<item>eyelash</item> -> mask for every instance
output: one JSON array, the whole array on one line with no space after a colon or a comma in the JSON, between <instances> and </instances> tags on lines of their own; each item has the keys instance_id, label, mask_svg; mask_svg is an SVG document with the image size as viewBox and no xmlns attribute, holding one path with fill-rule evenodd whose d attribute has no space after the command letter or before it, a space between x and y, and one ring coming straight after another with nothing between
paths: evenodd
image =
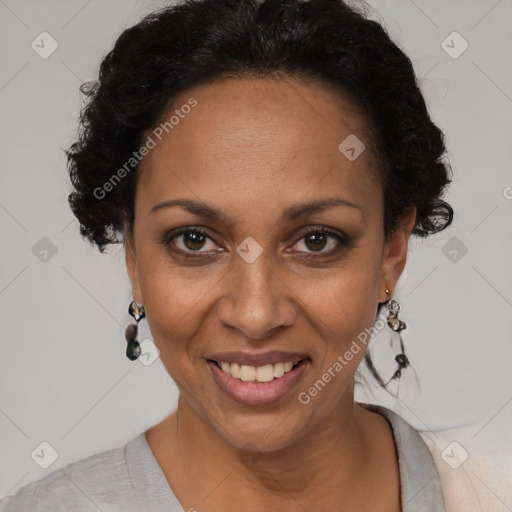
<instances>
[{"instance_id":1,"label":"eyelash","mask_svg":"<svg viewBox=\"0 0 512 512\"><path fill-rule=\"evenodd\" d=\"M336 239L339 245L335 248L325 252L307 252L309 258L317 258L334 255L343 249L351 246L351 239L345 234L324 226L318 226L303 232L295 244L307 237L316 234L324 234ZM169 248L170 248L172 240L184 234L191 233L199 234L203 235L215 243L207 230L200 227L182 227L167 234L158 242ZM212 254L205 251L185 251L179 248L169 249L177 251L183 256L189 258L199 258L206 255L211 256Z\"/></svg>"}]
</instances>

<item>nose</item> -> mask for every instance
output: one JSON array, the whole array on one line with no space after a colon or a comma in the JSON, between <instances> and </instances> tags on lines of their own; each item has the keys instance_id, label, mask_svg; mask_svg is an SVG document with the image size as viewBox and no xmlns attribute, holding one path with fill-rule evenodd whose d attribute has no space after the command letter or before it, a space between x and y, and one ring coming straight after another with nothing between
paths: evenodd
<instances>
[{"instance_id":1,"label":"nose","mask_svg":"<svg viewBox=\"0 0 512 512\"><path fill-rule=\"evenodd\" d=\"M238 331L239 335L249 339L258 340L264 340L274 335L279 331L291 326L295 323L297 315L297 298L286 282L283 273L278 270L278 265L272 265L264 255L265 250L254 262L248 263L238 256L231 270L225 278L223 293L217 304L217 314L219 322L225 327Z\"/></svg>"}]
</instances>

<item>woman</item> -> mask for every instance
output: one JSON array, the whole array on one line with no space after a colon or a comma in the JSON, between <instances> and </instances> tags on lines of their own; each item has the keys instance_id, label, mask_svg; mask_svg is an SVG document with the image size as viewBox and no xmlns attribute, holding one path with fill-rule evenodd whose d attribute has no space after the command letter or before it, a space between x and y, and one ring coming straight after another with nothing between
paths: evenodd
<instances>
[{"instance_id":1,"label":"woman","mask_svg":"<svg viewBox=\"0 0 512 512\"><path fill-rule=\"evenodd\" d=\"M427 236L447 227L454 211L441 197L450 181L442 132L431 122L410 61L379 25L338 0L194 0L157 11L123 32L102 63L98 81L82 91L90 97L81 117L80 139L67 152L73 190L69 199L83 236L103 250L107 244L123 241L133 295L129 310L137 323L145 317L163 363L180 390L177 410L126 444L73 463L23 488L1 503L0 511L123 510L225 512L245 510L421 512L445 510L438 474L427 446L413 428L389 409L354 402L354 375L366 352L365 333L375 325L381 306L387 306L387 326L398 332L405 327L392 293L405 265L410 235ZM133 360L141 355L136 323L126 328L127 356ZM404 352L397 357L396 379L408 368Z\"/></svg>"}]
</instances>

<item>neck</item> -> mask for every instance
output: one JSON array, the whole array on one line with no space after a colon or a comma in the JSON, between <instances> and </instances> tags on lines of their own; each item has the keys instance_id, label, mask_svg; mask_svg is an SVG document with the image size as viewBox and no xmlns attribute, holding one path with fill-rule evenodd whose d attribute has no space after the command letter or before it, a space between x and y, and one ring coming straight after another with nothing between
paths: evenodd
<instances>
[{"instance_id":1,"label":"neck","mask_svg":"<svg viewBox=\"0 0 512 512\"><path fill-rule=\"evenodd\" d=\"M191 505L200 510L230 510L229 505L234 505L232 496L237 496L237 503L244 503L245 511L266 509L288 503L287 510L292 510L289 506L291 496L297 503L297 510L302 510L302 506L311 511L310 504L318 511L320 503L343 503L346 507L352 498L359 501L358 492L363 492L362 483L367 480L362 477L370 467L371 452L367 427L367 412L353 402L353 395L339 402L330 414L302 437L286 447L270 452L259 452L256 447L252 450L239 450L230 445L192 409L186 400L180 394L177 411L169 417L169 426L173 432L174 446L172 452L178 456L181 474L202 487L195 490L196 503ZM176 465L176 458L172 461Z\"/></svg>"}]
</instances>

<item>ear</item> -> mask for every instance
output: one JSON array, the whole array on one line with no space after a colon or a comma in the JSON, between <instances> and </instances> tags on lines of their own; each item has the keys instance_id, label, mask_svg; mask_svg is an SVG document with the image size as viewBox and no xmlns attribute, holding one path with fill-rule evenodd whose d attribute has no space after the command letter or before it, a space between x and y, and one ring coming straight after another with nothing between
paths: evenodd
<instances>
[{"instance_id":1,"label":"ear","mask_svg":"<svg viewBox=\"0 0 512 512\"><path fill-rule=\"evenodd\" d=\"M412 207L404 216L400 225L388 238L385 242L384 249L383 258L381 266L381 276L379 286L379 302L385 302L392 296L397 282L404 269L406 263L408 247L408 241L415 223L416 215L417 211L416 207ZM385 291L386 285L390 292L388 295Z\"/></svg>"},{"instance_id":2,"label":"ear","mask_svg":"<svg viewBox=\"0 0 512 512\"><path fill-rule=\"evenodd\" d=\"M135 244L132 233L129 229L125 229L125 240L124 244L126 265L129 278L131 282L133 299L139 304L143 303L140 287Z\"/></svg>"}]
</instances>

